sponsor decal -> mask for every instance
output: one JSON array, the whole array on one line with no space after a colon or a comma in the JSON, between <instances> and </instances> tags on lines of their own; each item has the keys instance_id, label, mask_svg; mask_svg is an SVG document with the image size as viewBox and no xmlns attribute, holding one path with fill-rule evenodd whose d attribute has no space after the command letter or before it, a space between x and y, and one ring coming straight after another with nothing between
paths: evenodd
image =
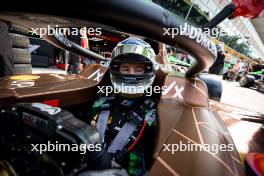
<instances>
[{"instance_id":1,"label":"sponsor decal","mask_svg":"<svg viewBox=\"0 0 264 176\"><path fill-rule=\"evenodd\" d=\"M33 80L27 80L29 81L23 80L19 80L17 81L12 81L10 85L10 86L14 86L16 87L12 87L9 89L23 88L27 87L31 87L35 85L35 81Z\"/></svg>"},{"instance_id":2,"label":"sponsor decal","mask_svg":"<svg viewBox=\"0 0 264 176\"><path fill-rule=\"evenodd\" d=\"M50 106L45 104L39 103L33 103L32 106L38 108L42 111L46 112L50 115L54 115L60 112L61 112L61 108L55 107Z\"/></svg>"},{"instance_id":3,"label":"sponsor decal","mask_svg":"<svg viewBox=\"0 0 264 176\"><path fill-rule=\"evenodd\" d=\"M163 28L164 32L163 35L169 35L173 38L174 38L179 35L186 36L194 40L199 44L208 49L215 57L217 56L217 52L215 44L212 42L208 36L207 31L205 31L203 32L201 28L196 28L186 23L182 26L181 24L179 28Z\"/></svg>"},{"instance_id":4,"label":"sponsor decal","mask_svg":"<svg viewBox=\"0 0 264 176\"><path fill-rule=\"evenodd\" d=\"M50 74L50 75L63 80L65 79L65 77L61 75L55 74L51 73L53 74Z\"/></svg>"},{"instance_id":5,"label":"sponsor decal","mask_svg":"<svg viewBox=\"0 0 264 176\"><path fill-rule=\"evenodd\" d=\"M179 87L176 83L176 81L174 81L163 91L162 95L166 95L171 91L174 89L175 93L171 96L177 98L178 98L183 100L182 91L183 93L184 87L182 86Z\"/></svg>"},{"instance_id":6,"label":"sponsor decal","mask_svg":"<svg viewBox=\"0 0 264 176\"><path fill-rule=\"evenodd\" d=\"M97 69L96 71L91 74L91 75L87 77L87 79L91 79L95 81L99 82L104 73L102 73L101 74L100 69Z\"/></svg>"},{"instance_id":7,"label":"sponsor decal","mask_svg":"<svg viewBox=\"0 0 264 176\"><path fill-rule=\"evenodd\" d=\"M35 80L39 79L41 77L37 75L14 75L16 76L12 76L11 75L10 80L14 80L10 83L10 89L23 88L27 87L31 87L35 85Z\"/></svg>"},{"instance_id":8,"label":"sponsor decal","mask_svg":"<svg viewBox=\"0 0 264 176\"><path fill-rule=\"evenodd\" d=\"M156 109L151 109L153 110L148 111L145 116L145 120L146 120L148 125L151 126L154 121L155 121L156 117Z\"/></svg>"},{"instance_id":9,"label":"sponsor decal","mask_svg":"<svg viewBox=\"0 0 264 176\"><path fill-rule=\"evenodd\" d=\"M10 79L13 80L36 80L40 78L40 76L36 75L14 75L16 76L11 76Z\"/></svg>"},{"instance_id":10,"label":"sponsor decal","mask_svg":"<svg viewBox=\"0 0 264 176\"><path fill-rule=\"evenodd\" d=\"M65 38L61 35L58 35L56 32L54 35L55 39L56 38L63 44L70 48L72 47L72 44Z\"/></svg>"}]
</instances>

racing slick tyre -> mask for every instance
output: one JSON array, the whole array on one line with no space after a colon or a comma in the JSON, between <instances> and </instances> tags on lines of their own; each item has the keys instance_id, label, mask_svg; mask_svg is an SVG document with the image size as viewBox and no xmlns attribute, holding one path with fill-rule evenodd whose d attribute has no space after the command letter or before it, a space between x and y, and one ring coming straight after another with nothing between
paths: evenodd
<instances>
[{"instance_id":1,"label":"racing slick tyre","mask_svg":"<svg viewBox=\"0 0 264 176\"><path fill-rule=\"evenodd\" d=\"M12 48L12 54L13 62L16 64L30 64L31 62L31 53L26 50L27 49L16 48Z\"/></svg>"},{"instance_id":2,"label":"racing slick tyre","mask_svg":"<svg viewBox=\"0 0 264 176\"><path fill-rule=\"evenodd\" d=\"M264 83L258 83L257 86L257 91L264 93Z\"/></svg>"},{"instance_id":3,"label":"racing slick tyre","mask_svg":"<svg viewBox=\"0 0 264 176\"><path fill-rule=\"evenodd\" d=\"M28 35L29 32L28 29L18 26L14 24L13 23L9 29L9 32L23 35Z\"/></svg>"},{"instance_id":4,"label":"racing slick tyre","mask_svg":"<svg viewBox=\"0 0 264 176\"><path fill-rule=\"evenodd\" d=\"M254 86L255 82L255 77L251 75L243 75L240 80L239 83L241 87L250 87Z\"/></svg>"},{"instance_id":5,"label":"racing slick tyre","mask_svg":"<svg viewBox=\"0 0 264 176\"><path fill-rule=\"evenodd\" d=\"M29 38L26 36L18 34L10 33L9 34L9 41L13 47L24 48L28 48L30 43Z\"/></svg>"},{"instance_id":6,"label":"racing slick tyre","mask_svg":"<svg viewBox=\"0 0 264 176\"><path fill-rule=\"evenodd\" d=\"M14 64L14 74L26 74L24 73L31 74L32 72L32 68L31 64Z\"/></svg>"},{"instance_id":7,"label":"racing slick tyre","mask_svg":"<svg viewBox=\"0 0 264 176\"><path fill-rule=\"evenodd\" d=\"M222 83L220 78L219 77L219 76L212 74L203 73L198 76L206 85L208 89L208 93L209 99L210 99L220 102L220 101L222 94Z\"/></svg>"}]
</instances>

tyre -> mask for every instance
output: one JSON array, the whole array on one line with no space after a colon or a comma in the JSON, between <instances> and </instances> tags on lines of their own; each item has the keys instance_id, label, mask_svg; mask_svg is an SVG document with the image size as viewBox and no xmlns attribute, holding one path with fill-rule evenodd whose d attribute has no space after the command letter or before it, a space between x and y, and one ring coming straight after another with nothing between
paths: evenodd
<instances>
[{"instance_id":1,"label":"tyre","mask_svg":"<svg viewBox=\"0 0 264 176\"><path fill-rule=\"evenodd\" d=\"M32 72L32 68L31 64L14 64L14 74L31 74Z\"/></svg>"},{"instance_id":2,"label":"tyre","mask_svg":"<svg viewBox=\"0 0 264 176\"><path fill-rule=\"evenodd\" d=\"M17 48L12 48L12 54L13 62L16 64L30 64L31 62L31 53L25 49Z\"/></svg>"},{"instance_id":3,"label":"tyre","mask_svg":"<svg viewBox=\"0 0 264 176\"><path fill-rule=\"evenodd\" d=\"M254 86L255 82L255 77L251 75L243 75L240 80L239 83L241 87L250 87Z\"/></svg>"},{"instance_id":4,"label":"tyre","mask_svg":"<svg viewBox=\"0 0 264 176\"><path fill-rule=\"evenodd\" d=\"M257 87L257 91L264 93L264 83L260 83L262 82L258 83Z\"/></svg>"},{"instance_id":5,"label":"tyre","mask_svg":"<svg viewBox=\"0 0 264 176\"><path fill-rule=\"evenodd\" d=\"M24 48L28 48L30 43L29 38L26 36L18 34L10 33L9 34L9 40L11 44L13 47Z\"/></svg>"},{"instance_id":6,"label":"tyre","mask_svg":"<svg viewBox=\"0 0 264 176\"><path fill-rule=\"evenodd\" d=\"M12 24L12 25L9 29L10 32L13 33L24 35L28 35L29 32L28 29L24 28L14 24Z\"/></svg>"},{"instance_id":7,"label":"tyre","mask_svg":"<svg viewBox=\"0 0 264 176\"><path fill-rule=\"evenodd\" d=\"M228 72L224 73L223 72L222 78L223 80L227 80L228 78Z\"/></svg>"},{"instance_id":8,"label":"tyre","mask_svg":"<svg viewBox=\"0 0 264 176\"><path fill-rule=\"evenodd\" d=\"M220 101L222 94L222 85L221 78L218 76L213 74L209 74L203 73L205 74L200 74L198 77L206 84L208 91L209 99L210 99L220 102Z\"/></svg>"}]
</instances>

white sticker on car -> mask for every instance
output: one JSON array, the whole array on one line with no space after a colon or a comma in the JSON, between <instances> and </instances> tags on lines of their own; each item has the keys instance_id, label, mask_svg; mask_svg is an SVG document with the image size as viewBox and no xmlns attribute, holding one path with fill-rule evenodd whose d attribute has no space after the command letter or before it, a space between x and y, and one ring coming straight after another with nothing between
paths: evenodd
<instances>
[{"instance_id":1,"label":"white sticker on car","mask_svg":"<svg viewBox=\"0 0 264 176\"><path fill-rule=\"evenodd\" d=\"M174 81L163 91L162 95L166 95L171 91L172 91L174 88L175 92L172 96L173 97L181 99L183 99L182 93L184 89L184 87L182 86L179 87L176 83L176 81Z\"/></svg>"},{"instance_id":2,"label":"white sticker on car","mask_svg":"<svg viewBox=\"0 0 264 176\"><path fill-rule=\"evenodd\" d=\"M45 104L39 103L33 103L32 106L38 108L42 111L46 112L50 115L54 115L60 112L61 112L61 108L57 107L53 107Z\"/></svg>"},{"instance_id":3,"label":"white sticker on car","mask_svg":"<svg viewBox=\"0 0 264 176\"><path fill-rule=\"evenodd\" d=\"M17 81L12 81L10 85L11 86L10 89L20 88L31 87L35 85L35 81L33 80L26 80L28 81L23 80L19 80Z\"/></svg>"},{"instance_id":4,"label":"white sticker on car","mask_svg":"<svg viewBox=\"0 0 264 176\"><path fill-rule=\"evenodd\" d=\"M86 78L89 79L94 78L92 79L96 81L99 82L104 73L102 73L101 74L100 69L97 69L96 71L92 73L89 77Z\"/></svg>"}]
</instances>

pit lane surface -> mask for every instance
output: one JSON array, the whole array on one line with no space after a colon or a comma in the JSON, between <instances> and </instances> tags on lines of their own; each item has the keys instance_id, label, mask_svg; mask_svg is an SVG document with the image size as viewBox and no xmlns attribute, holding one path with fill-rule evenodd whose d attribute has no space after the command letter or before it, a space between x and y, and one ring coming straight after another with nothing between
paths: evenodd
<instances>
[{"instance_id":1,"label":"pit lane surface","mask_svg":"<svg viewBox=\"0 0 264 176\"><path fill-rule=\"evenodd\" d=\"M264 93L259 92L253 89L240 87L238 82L235 82L222 80L223 90L222 94L221 103L229 104L230 105L247 109L253 111L257 112L264 113Z\"/></svg>"}]
</instances>

